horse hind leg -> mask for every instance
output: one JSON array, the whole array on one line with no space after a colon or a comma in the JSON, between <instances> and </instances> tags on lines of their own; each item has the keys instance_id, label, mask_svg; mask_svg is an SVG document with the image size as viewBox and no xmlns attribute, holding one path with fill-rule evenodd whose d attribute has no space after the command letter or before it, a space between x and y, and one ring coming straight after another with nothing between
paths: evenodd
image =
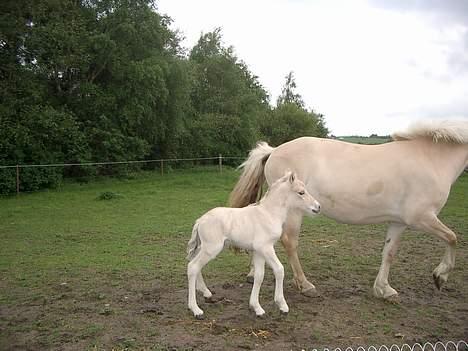
<instances>
[{"instance_id":1,"label":"horse hind leg","mask_svg":"<svg viewBox=\"0 0 468 351\"><path fill-rule=\"evenodd\" d=\"M255 270L254 277L254 281L250 297L249 304L250 308L254 311L257 317L262 317L265 313L264 309L261 306L259 302L259 294L260 288L264 278L264 268L265 260L263 256L257 252L253 252L252 259L254 266Z\"/></svg>"},{"instance_id":2,"label":"horse hind leg","mask_svg":"<svg viewBox=\"0 0 468 351\"><path fill-rule=\"evenodd\" d=\"M446 247L445 253L439 265L434 269L433 274L434 282L437 288L440 290L443 284L447 281L449 274L453 269L455 265L455 249L457 242L456 234L439 220L436 215L429 215L421 220L415 227L419 229L434 235L446 242Z\"/></svg>"},{"instance_id":3,"label":"horse hind leg","mask_svg":"<svg viewBox=\"0 0 468 351\"><path fill-rule=\"evenodd\" d=\"M201 270L197 277L196 284L196 290L202 293L205 299L207 300L211 299L212 295L213 295L211 291L207 287L205 282Z\"/></svg>"},{"instance_id":4,"label":"horse hind leg","mask_svg":"<svg viewBox=\"0 0 468 351\"><path fill-rule=\"evenodd\" d=\"M196 294L197 286L201 289L203 284L206 287L201 272L202 269L208 262L216 257L222 249L224 244L222 242L218 244L213 244L203 243L199 252L188 264L187 269L187 273L189 286L188 297L188 307L194 314L195 318L200 319L204 319L204 312L199 307L196 300ZM209 245L209 250L206 249ZM201 276L201 282L199 280ZM211 294L207 288L208 292Z\"/></svg>"},{"instance_id":5,"label":"horse hind leg","mask_svg":"<svg viewBox=\"0 0 468 351\"><path fill-rule=\"evenodd\" d=\"M254 266L252 254L250 252L250 261L249 270L250 268L248 275L247 273L246 281L251 284L253 284L254 280L255 269Z\"/></svg>"},{"instance_id":6,"label":"horse hind leg","mask_svg":"<svg viewBox=\"0 0 468 351\"><path fill-rule=\"evenodd\" d=\"M401 235L406 228L406 225L395 223L391 223L388 228L384 246L382 253L382 260L380 268L373 287L374 295L381 298L388 299L395 296L399 293L389 285L388 278L390 267L398 249Z\"/></svg>"}]
</instances>

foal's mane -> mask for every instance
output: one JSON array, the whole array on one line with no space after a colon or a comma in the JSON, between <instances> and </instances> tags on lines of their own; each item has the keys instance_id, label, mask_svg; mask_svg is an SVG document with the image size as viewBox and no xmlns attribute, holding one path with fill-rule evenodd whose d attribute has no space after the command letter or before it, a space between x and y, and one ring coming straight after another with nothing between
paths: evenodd
<instances>
[{"instance_id":1,"label":"foal's mane","mask_svg":"<svg viewBox=\"0 0 468 351\"><path fill-rule=\"evenodd\" d=\"M265 193L259 201L250 205L257 205L259 204L265 199L271 195L271 190L275 189L278 185L285 182L287 177L289 177L289 175L285 176L282 177L273 182Z\"/></svg>"},{"instance_id":2,"label":"foal's mane","mask_svg":"<svg viewBox=\"0 0 468 351\"><path fill-rule=\"evenodd\" d=\"M392 140L409 140L418 138L429 137L435 142L447 142L461 144L468 144L468 120L421 120L413 123L406 130L394 133L392 135Z\"/></svg>"}]
</instances>

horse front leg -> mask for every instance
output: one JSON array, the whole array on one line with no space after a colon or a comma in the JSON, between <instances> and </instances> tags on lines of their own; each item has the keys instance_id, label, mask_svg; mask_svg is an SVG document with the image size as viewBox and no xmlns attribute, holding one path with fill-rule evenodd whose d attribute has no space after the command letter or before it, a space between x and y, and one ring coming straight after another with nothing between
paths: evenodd
<instances>
[{"instance_id":1,"label":"horse front leg","mask_svg":"<svg viewBox=\"0 0 468 351\"><path fill-rule=\"evenodd\" d=\"M399 244L401 235L406 228L406 225L398 223L391 223L388 228L384 246L382 253L382 262L373 287L374 295L381 298L387 299L397 295L398 293L396 290L392 288L388 282L388 277L391 264L396 254Z\"/></svg>"},{"instance_id":2,"label":"horse front leg","mask_svg":"<svg viewBox=\"0 0 468 351\"><path fill-rule=\"evenodd\" d=\"M285 249L288 256L288 260L291 266L293 273L295 286L299 289L300 292L306 296L312 297L317 296L317 291L314 285L307 280L303 271L297 252L300 228L302 223L302 214L289 214L284 226L281 241Z\"/></svg>"},{"instance_id":3,"label":"horse front leg","mask_svg":"<svg viewBox=\"0 0 468 351\"><path fill-rule=\"evenodd\" d=\"M283 289L284 273L284 268L282 264L278 258L276 254L273 246L269 246L263 250L264 256L267 263L272 269L275 277L275 287L274 300L281 312L285 314L289 313L289 308L284 297Z\"/></svg>"},{"instance_id":4,"label":"horse front leg","mask_svg":"<svg viewBox=\"0 0 468 351\"><path fill-rule=\"evenodd\" d=\"M419 223L415 225L416 228L432 234L441 239L446 243L446 248L445 253L439 265L434 269L433 274L434 282L437 288L440 290L443 284L447 281L449 274L453 269L455 265L455 249L457 242L457 238L456 234L439 220L435 214L429 214L423 218Z\"/></svg>"}]
</instances>

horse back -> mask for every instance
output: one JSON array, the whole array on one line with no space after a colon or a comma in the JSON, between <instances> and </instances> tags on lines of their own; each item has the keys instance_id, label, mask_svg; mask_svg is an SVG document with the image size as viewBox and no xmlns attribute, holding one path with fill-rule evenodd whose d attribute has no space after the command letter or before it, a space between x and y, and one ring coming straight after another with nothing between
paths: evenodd
<instances>
[{"instance_id":1,"label":"horse back","mask_svg":"<svg viewBox=\"0 0 468 351\"><path fill-rule=\"evenodd\" d=\"M281 145L271 154L265 166L265 176L269 185L283 174L285 169L295 170L299 178L304 181L310 193L321 203L324 214L341 222L361 224L391 221L406 222L419 211L425 211L429 207L438 213L446 201L450 188L450 182L441 175L432 157L430 143L420 140L396 141L378 145L365 145L353 144L336 140L307 137L303 137Z\"/></svg>"}]
</instances>

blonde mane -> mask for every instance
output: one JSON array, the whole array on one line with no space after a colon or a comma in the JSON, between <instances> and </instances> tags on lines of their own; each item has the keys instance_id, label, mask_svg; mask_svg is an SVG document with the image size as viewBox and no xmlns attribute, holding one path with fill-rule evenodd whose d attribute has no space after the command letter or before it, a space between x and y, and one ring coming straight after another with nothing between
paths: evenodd
<instances>
[{"instance_id":1,"label":"blonde mane","mask_svg":"<svg viewBox=\"0 0 468 351\"><path fill-rule=\"evenodd\" d=\"M394 133L392 135L392 140L409 140L418 138L429 137L435 142L447 142L461 144L468 144L468 120L420 120L411 124L407 130Z\"/></svg>"}]
</instances>

